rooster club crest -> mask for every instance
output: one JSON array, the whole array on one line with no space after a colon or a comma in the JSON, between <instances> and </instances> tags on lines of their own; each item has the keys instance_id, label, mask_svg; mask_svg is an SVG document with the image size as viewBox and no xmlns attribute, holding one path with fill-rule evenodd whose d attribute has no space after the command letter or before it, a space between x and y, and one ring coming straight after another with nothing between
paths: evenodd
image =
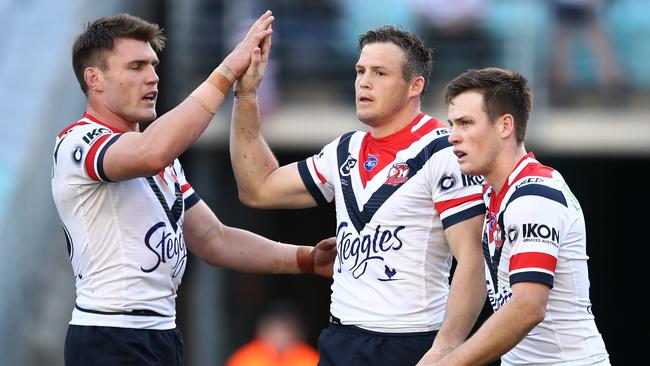
<instances>
[{"instance_id":1,"label":"rooster club crest","mask_svg":"<svg viewBox=\"0 0 650 366\"><path fill-rule=\"evenodd\" d=\"M386 181L386 184L394 186L397 186L407 181L409 177L408 176L410 168L409 168L408 164L404 163L395 163L391 168L388 174L388 177Z\"/></svg>"}]
</instances>

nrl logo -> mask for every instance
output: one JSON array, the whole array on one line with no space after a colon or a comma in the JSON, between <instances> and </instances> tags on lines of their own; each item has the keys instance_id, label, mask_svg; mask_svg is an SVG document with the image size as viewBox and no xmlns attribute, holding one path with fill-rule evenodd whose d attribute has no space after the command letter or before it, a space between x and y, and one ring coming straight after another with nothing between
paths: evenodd
<instances>
[{"instance_id":1,"label":"nrl logo","mask_svg":"<svg viewBox=\"0 0 650 366\"><path fill-rule=\"evenodd\" d=\"M353 158L351 154L348 154L348 156L346 160L340 167L340 174L343 176L348 176L351 174L352 168L356 165L357 161L357 160Z\"/></svg>"}]
</instances>

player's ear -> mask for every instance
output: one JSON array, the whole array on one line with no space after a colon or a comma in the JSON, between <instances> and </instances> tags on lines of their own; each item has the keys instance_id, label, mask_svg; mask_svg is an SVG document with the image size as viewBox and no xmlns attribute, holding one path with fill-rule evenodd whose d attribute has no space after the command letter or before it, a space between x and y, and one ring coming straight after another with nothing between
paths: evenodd
<instances>
[{"instance_id":1,"label":"player's ear","mask_svg":"<svg viewBox=\"0 0 650 366\"><path fill-rule=\"evenodd\" d=\"M510 136L515 135L515 124L514 117L510 114L505 114L498 118L498 123L500 130L501 137L506 138Z\"/></svg>"},{"instance_id":2,"label":"player's ear","mask_svg":"<svg viewBox=\"0 0 650 366\"><path fill-rule=\"evenodd\" d=\"M421 95L424 91L425 81L424 77L420 75L416 77L411 81L409 91L409 95L412 96Z\"/></svg>"},{"instance_id":3,"label":"player's ear","mask_svg":"<svg viewBox=\"0 0 650 366\"><path fill-rule=\"evenodd\" d=\"M84 79L87 86L88 90L92 90L100 92L104 89L103 85L104 83L102 71L95 67L87 67L84 71Z\"/></svg>"}]
</instances>

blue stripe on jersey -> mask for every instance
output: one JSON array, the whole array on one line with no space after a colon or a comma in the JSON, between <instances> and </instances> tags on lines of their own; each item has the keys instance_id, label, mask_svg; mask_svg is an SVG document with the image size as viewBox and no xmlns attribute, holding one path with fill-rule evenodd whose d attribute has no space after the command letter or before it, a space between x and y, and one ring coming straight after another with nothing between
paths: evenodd
<instances>
[{"instance_id":1,"label":"blue stripe on jersey","mask_svg":"<svg viewBox=\"0 0 650 366\"><path fill-rule=\"evenodd\" d=\"M522 272L510 275L509 277L510 285L511 286L516 283L521 282L535 282L542 283L547 285L551 288L553 288L554 278L552 275L546 273L531 271L529 272Z\"/></svg>"},{"instance_id":2,"label":"blue stripe on jersey","mask_svg":"<svg viewBox=\"0 0 650 366\"><path fill-rule=\"evenodd\" d=\"M66 133L58 142L56 145L53 155L54 159L54 164L57 164L58 160L58 152L61 145L64 140L69 134L70 133Z\"/></svg>"},{"instance_id":3,"label":"blue stripe on jersey","mask_svg":"<svg viewBox=\"0 0 650 366\"><path fill-rule=\"evenodd\" d=\"M188 197L184 199L184 203L185 207L184 210L186 211L192 207L194 205L200 201L200 199L199 195L195 192Z\"/></svg>"},{"instance_id":4,"label":"blue stripe on jersey","mask_svg":"<svg viewBox=\"0 0 650 366\"><path fill-rule=\"evenodd\" d=\"M97 172L99 176L103 181L108 182L113 182L105 174L103 167L103 161L105 153L108 149L122 134L117 134L109 139L99 152L97 160Z\"/></svg>"},{"instance_id":5,"label":"blue stripe on jersey","mask_svg":"<svg viewBox=\"0 0 650 366\"><path fill-rule=\"evenodd\" d=\"M180 218L183 211L183 206L182 193L180 188L180 184L176 182L174 185L175 193L176 198L175 199L171 209L169 207L167 203L166 199L164 195L156 183L153 177L146 177L147 182L154 193L160 204L163 210L167 216L170 224L176 233L178 226L178 221Z\"/></svg>"},{"instance_id":6,"label":"blue stripe on jersey","mask_svg":"<svg viewBox=\"0 0 650 366\"><path fill-rule=\"evenodd\" d=\"M358 232L361 232L367 223L370 222L375 213L391 195L399 189L404 183L393 185L384 184L378 190L374 192L361 211L357 207L355 195L350 176L341 174L341 168L339 170L342 192L349 217ZM433 140L414 157L405 162L409 167L408 177L409 179L419 172L419 171L432 156L439 151L450 146L447 136L442 136ZM349 147L350 137L353 133L353 131L342 136L337 147L337 156L338 166L341 167L345 164L350 154Z\"/></svg>"},{"instance_id":7,"label":"blue stripe on jersey","mask_svg":"<svg viewBox=\"0 0 650 366\"><path fill-rule=\"evenodd\" d=\"M307 160L302 160L297 163L299 173L303 183L318 205L320 205L328 203L326 199L314 181L309 172L307 164Z\"/></svg>"},{"instance_id":8,"label":"blue stripe on jersey","mask_svg":"<svg viewBox=\"0 0 650 366\"><path fill-rule=\"evenodd\" d=\"M507 202L506 207L513 201L518 198L524 196L529 196L531 195L544 197L551 200L555 201L567 207L567 203L563 193L559 190L544 185L538 184L528 184L516 189Z\"/></svg>"},{"instance_id":9,"label":"blue stripe on jersey","mask_svg":"<svg viewBox=\"0 0 650 366\"><path fill-rule=\"evenodd\" d=\"M461 222L468 219L478 215L483 215L486 209L484 204L478 204L476 205L464 210L449 216L442 220L443 229L446 229L457 223Z\"/></svg>"}]
</instances>

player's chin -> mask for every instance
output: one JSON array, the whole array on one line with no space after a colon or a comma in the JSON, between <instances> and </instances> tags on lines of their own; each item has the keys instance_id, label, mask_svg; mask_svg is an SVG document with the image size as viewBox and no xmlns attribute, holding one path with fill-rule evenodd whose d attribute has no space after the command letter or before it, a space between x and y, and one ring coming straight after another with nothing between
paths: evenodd
<instances>
[{"instance_id":1,"label":"player's chin","mask_svg":"<svg viewBox=\"0 0 650 366\"><path fill-rule=\"evenodd\" d=\"M357 108L357 110L356 115L359 121L363 122L363 123L372 127L374 122L376 119L376 114L364 109Z\"/></svg>"},{"instance_id":2,"label":"player's chin","mask_svg":"<svg viewBox=\"0 0 650 366\"><path fill-rule=\"evenodd\" d=\"M148 123L153 121L157 118L157 114L155 110L155 108L148 108L145 110L140 111L138 120L142 123Z\"/></svg>"}]
</instances>

